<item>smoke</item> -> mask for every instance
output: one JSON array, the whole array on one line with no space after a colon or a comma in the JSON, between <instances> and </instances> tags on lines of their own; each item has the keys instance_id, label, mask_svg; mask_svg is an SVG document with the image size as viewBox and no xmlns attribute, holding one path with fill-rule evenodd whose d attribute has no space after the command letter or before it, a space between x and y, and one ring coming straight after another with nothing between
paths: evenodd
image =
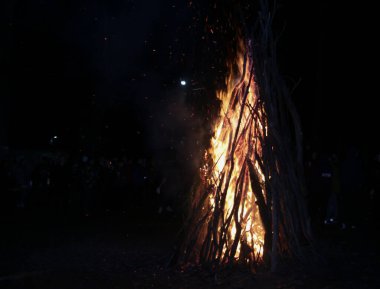
<instances>
[{"instance_id":1,"label":"smoke","mask_svg":"<svg viewBox=\"0 0 380 289\"><path fill-rule=\"evenodd\" d=\"M165 198L171 202L177 204L183 204L184 199L188 196L193 183L195 179L198 175L202 156L207 145L206 142L208 131L202 117L197 114L194 108L188 100L191 95L190 88L181 87L178 82L178 87L164 91L162 96L156 99L153 106L149 108L151 113L146 120L145 133L147 137L146 142L149 146L147 149L151 152L162 179L166 180L163 192Z\"/></svg>"}]
</instances>

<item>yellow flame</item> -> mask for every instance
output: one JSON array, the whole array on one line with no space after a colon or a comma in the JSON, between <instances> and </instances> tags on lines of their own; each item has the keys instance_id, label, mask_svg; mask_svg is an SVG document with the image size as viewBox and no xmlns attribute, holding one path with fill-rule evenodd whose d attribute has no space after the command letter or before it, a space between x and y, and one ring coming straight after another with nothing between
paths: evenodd
<instances>
[{"instance_id":1,"label":"yellow flame","mask_svg":"<svg viewBox=\"0 0 380 289\"><path fill-rule=\"evenodd\" d=\"M213 164L210 180L210 182L216 184L220 179L222 173L231 168L231 163L229 159L231 150L231 142L234 138L237 129L242 106L243 98L244 93L241 93L239 99L235 99L237 89L245 92L248 86L249 86L233 157L234 164L230 181L228 185L224 210L224 219L227 219L234 205L235 195L238 189L238 178L242 171L247 157L250 158L262 183L265 183L265 176L260 167L257 159L252 151L256 151L256 155L261 156L261 143L256 135L261 134L261 136L267 135L267 128L263 121L264 112L260 109L255 117L251 110L258 103L258 97L256 94L256 84L253 77L250 82L250 71L252 64L250 57L246 57L246 64L244 60L244 54L240 53L235 61L235 69L230 65L230 73L226 80L227 89L217 91L217 96L221 102L219 117L214 126L214 135L211 141L211 146L206 153L211 157ZM264 238L264 231L256 201L255 196L249 183L248 169L245 169L244 177L246 178L244 189L245 193L239 210L239 218L238 222L242 225L242 231L236 252L234 258L238 259L243 243L249 247L254 256L262 256L263 252ZM228 229L228 237L227 244L232 244L237 230L237 222L233 218ZM209 203L212 209L215 205L215 196L210 196ZM250 131L243 129L251 127ZM244 71L244 63L246 68Z\"/></svg>"}]
</instances>

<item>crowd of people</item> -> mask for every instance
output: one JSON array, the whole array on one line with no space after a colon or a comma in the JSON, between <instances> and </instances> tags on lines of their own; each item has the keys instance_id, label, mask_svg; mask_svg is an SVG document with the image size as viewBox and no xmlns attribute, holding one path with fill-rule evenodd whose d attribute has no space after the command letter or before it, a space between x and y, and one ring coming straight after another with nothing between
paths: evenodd
<instances>
[{"instance_id":1,"label":"crowd of people","mask_svg":"<svg viewBox=\"0 0 380 289\"><path fill-rule=\"evenodd\" d=\"M129 158L125 156L108 158L103 156L91 157L85 154L74 156L57 152L33 155L16 154L13 156L9 155L0 159L0 201L2 214L22 214L58 216L89 216L103 214L128 214L132 210L136 212L141 208L148 213L164 213L173 210L172 200L165 193L166 179L153 161L146 158Z\"/></svg>"},{"instance_id":2,"label":"crowd of people","mask_svg":"<svg viewBox=\"0 0 380 289\"><path fill-rule=\"evenodd\" d=\"M136 158L121 157L90 156L83 153L72 155L62 152L24 154L20 153L9 154L0 158L0 214L6 215L19 214L61 216L91 216L105 214L117 215L140 211L147 215L171 213L179 208L178 194L180 185L172 185L177 181L186 184L182 179L164 174L163 166L152 159L142 157ZM380 155L374 155L366 159L360 150L353 146L349 146L338 154L309 148L306 153L305 170L309 209L312 222L315 228L327 225L339 225L342 229L352 228L371 219L375 221L380 187Z\"/></svg>"}]
</instances>

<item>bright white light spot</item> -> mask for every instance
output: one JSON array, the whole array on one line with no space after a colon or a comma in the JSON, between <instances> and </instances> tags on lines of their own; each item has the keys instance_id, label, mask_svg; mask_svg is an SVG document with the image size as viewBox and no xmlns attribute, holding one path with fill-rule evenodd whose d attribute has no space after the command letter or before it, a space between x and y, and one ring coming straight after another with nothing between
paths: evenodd
<instances>
[{"instance_id":1,"label":"bright white light spot","mask_svg":"<svg viewBox=\"0 0 380 289\"><path fill-rule=\"evenodd\" d=\"M57 136L53 136L54 139L57 139L59 137Z\"/></svg>"},{"instance_id":2,"label":"bright white light spot","mask_svg":"<svg viewBox=\"0 0 380 289\"><path fill-rule=\"evenodd\" d=\"M186 85L186 81L185 80L181 80L180 83L183 87L184 86Z\"/></svg>"}]
</instances>

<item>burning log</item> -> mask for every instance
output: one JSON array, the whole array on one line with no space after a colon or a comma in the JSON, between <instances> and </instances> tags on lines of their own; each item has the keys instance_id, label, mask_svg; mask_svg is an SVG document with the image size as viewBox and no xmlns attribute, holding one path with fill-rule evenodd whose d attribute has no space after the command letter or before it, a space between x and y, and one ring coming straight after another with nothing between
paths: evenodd
<instances>
[{"instance_id":1,"label":"burning log","mask_svg":"<svg viewBox=\"0 0 380 289\"><path fill-rule=\"evenodd\" d=\"M229 63L230 73L226 80L227 89L218 91L217 95L221 103L220 114L214 126L214 134L209 148L205 153L204 164L200 170L201 182L193 196L189 219L183 235L181 244L174 259L175 262L192 262L200 264L222 265L237 263L244 263L254 268L259 264L263 264L275 271L280 258L293 257L302 258L301 247L305 240L311 243L312 239L304 197L304 186L302 162L302 132L297 113L292 103L287 89L277 69L276 56L276 42L273 37L271 29L272 18L266 1L262 0L256 29L249 42L238 42L238 55Z\"/></svg>"}]
</instances>

